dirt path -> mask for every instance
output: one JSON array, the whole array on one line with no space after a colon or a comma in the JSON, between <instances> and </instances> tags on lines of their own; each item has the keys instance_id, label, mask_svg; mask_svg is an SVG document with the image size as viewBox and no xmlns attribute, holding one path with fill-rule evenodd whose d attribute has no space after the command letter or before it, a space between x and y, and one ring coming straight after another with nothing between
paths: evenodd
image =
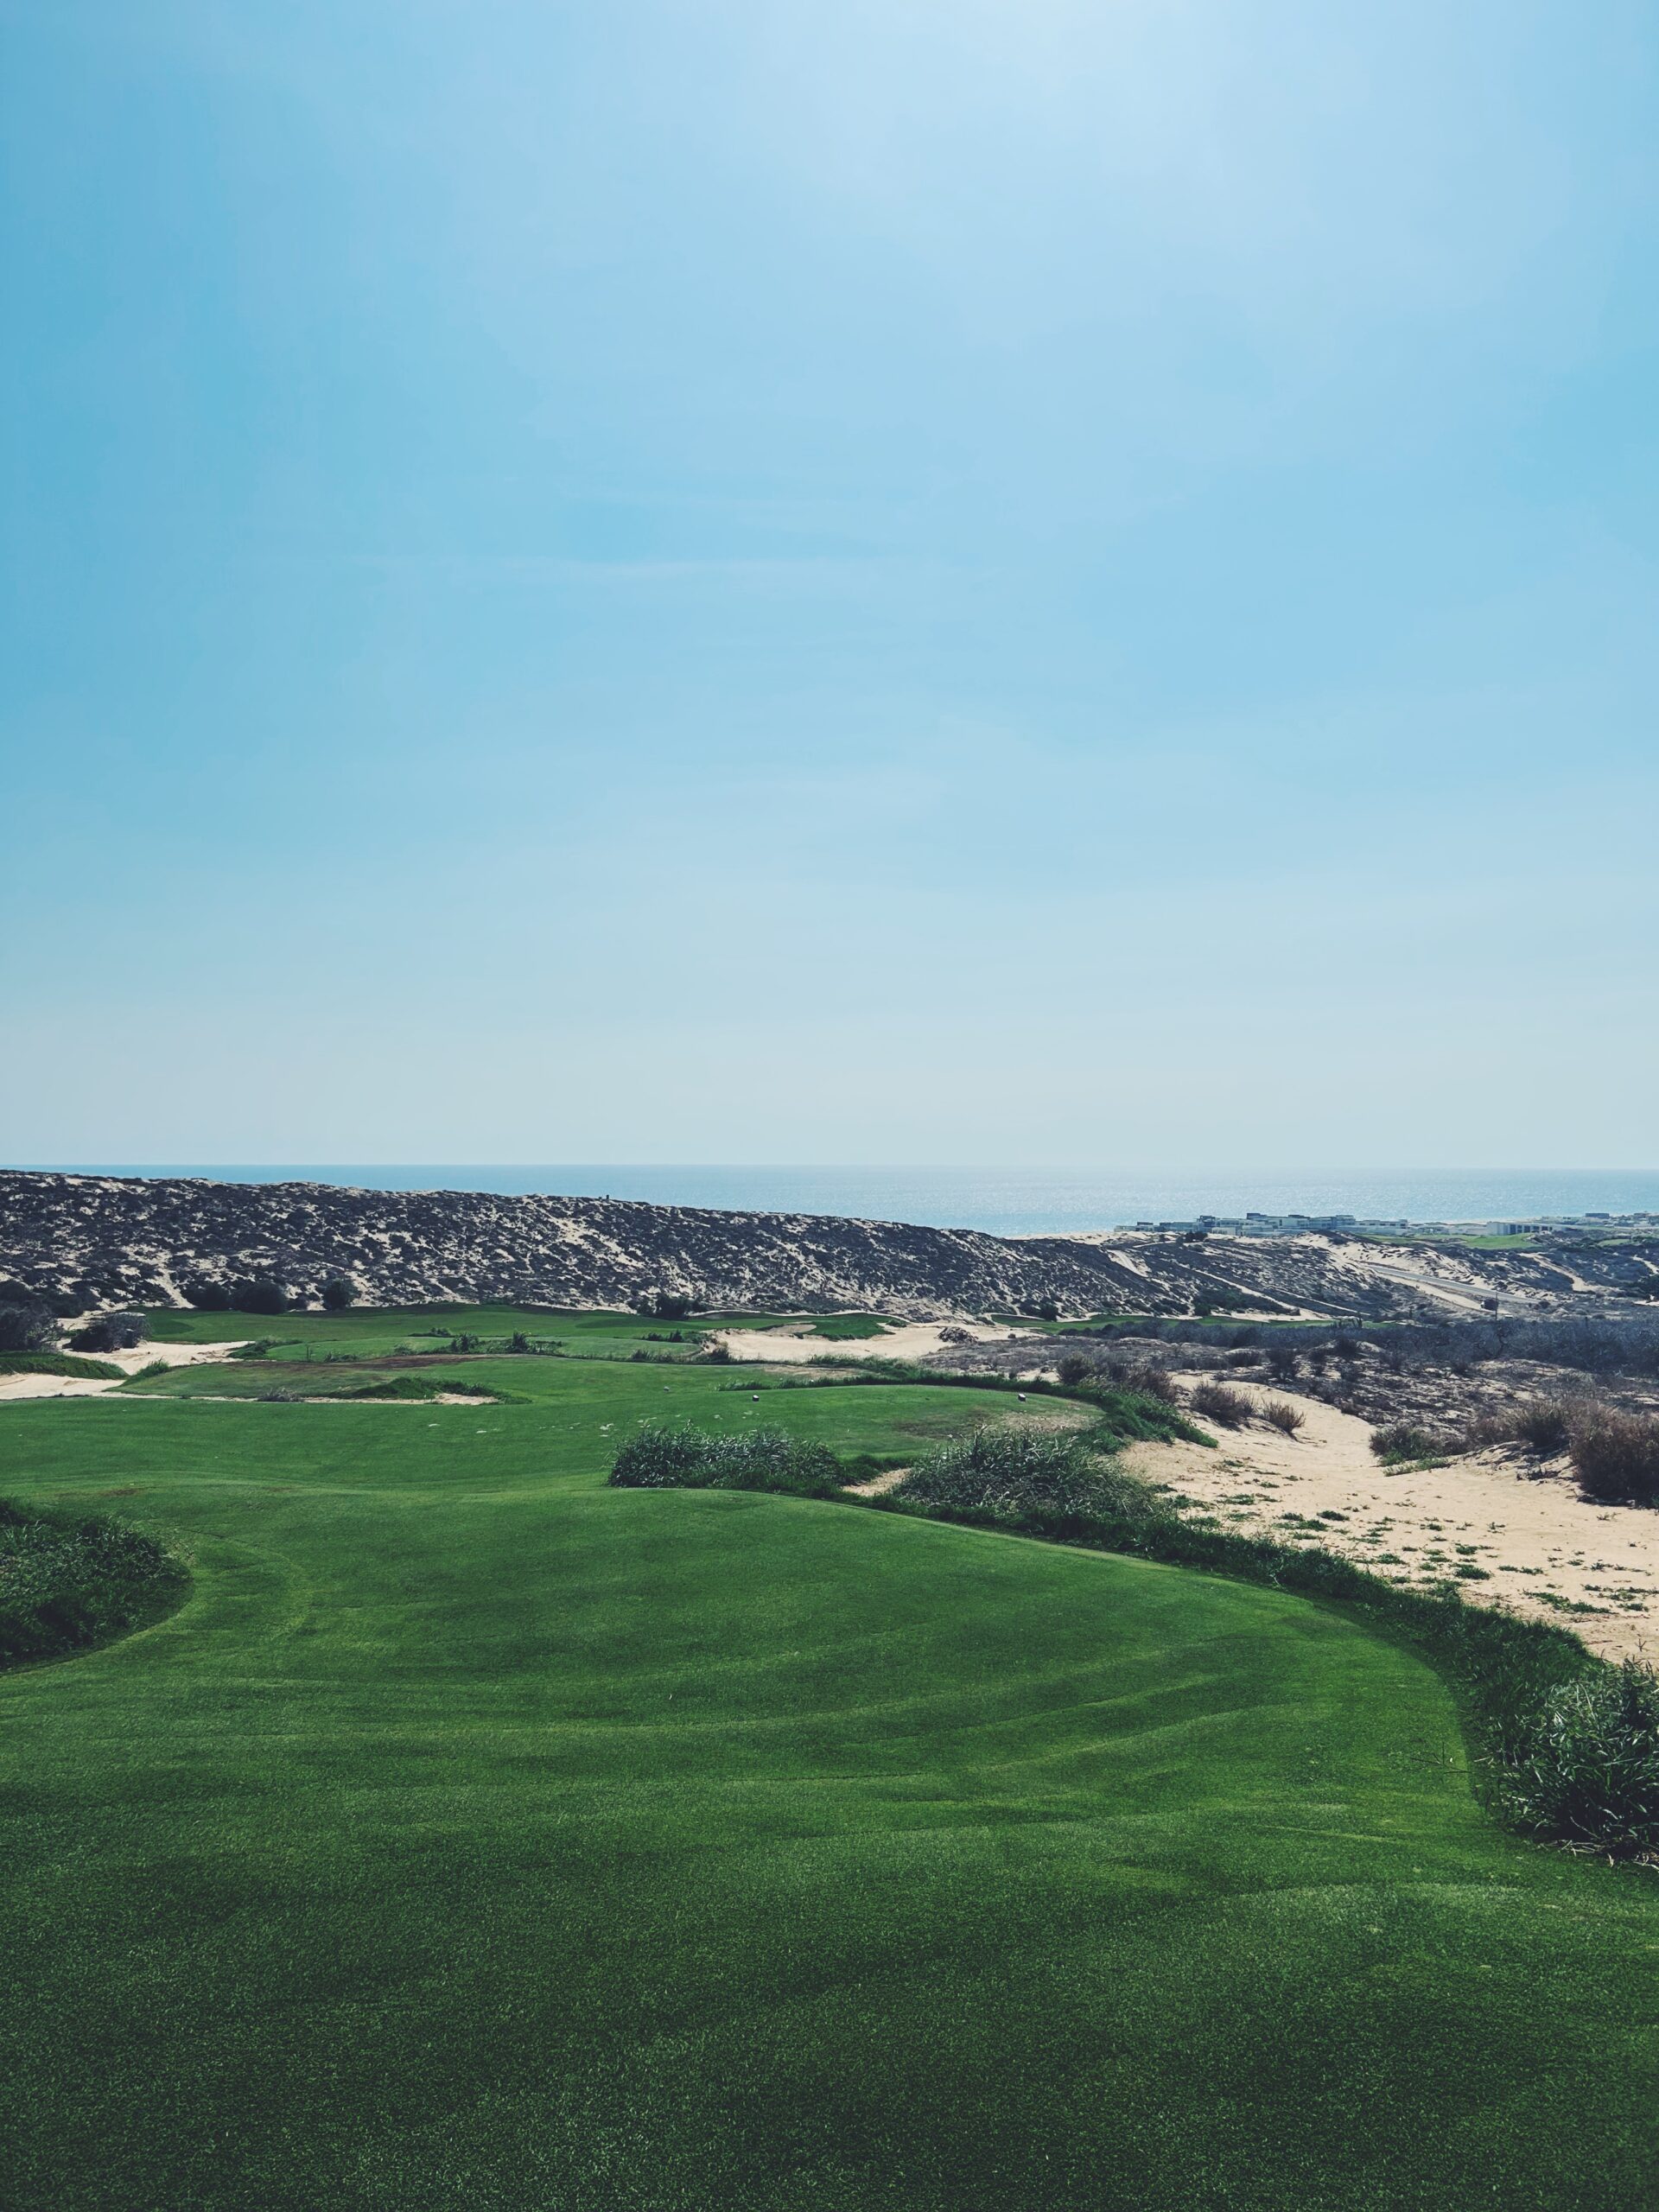
<instances>
[{"instance_id":1,"label":"dirt path","mask_svg":"<svg viewBox=\"0 0 1659 2212\"><path fill-rule=\"evenodd\" d=\"M1371 1454L1369 1424L1295 1393L1236 1383L1255 1402L1284 1397L1305 1413L1306 1425L1294 1440L1265 1426L1217 1432L1218 1450L1185 1444L1130 1446L1122 1464L1237 1532L1319 1544L1389 1580L1418 1586L1456 1576L1466 1597L1567 1626L1604 1656L1659 1661L1659 1510L1599 1506L1582 1500L1564 1466L1505 1446L1423 1468L1387 1469Z\"/></svg>"}]
</instances>

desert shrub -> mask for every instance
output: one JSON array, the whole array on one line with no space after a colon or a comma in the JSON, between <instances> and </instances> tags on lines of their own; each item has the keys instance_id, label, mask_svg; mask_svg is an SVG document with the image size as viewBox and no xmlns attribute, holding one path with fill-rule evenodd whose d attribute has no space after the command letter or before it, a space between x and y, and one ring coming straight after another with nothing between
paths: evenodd
<instances>
[{"instance_id":1,"label":"desert shrub","mask_svg":"<svg viewBox=\"0 0 1659 2212\"><path fill-rule=\"evenodd\" d=\"M652 1424L625 1442L614 1462L609 1481L615 1486L652 1488L671 1487L770 1491L805 1497L830 1497L839 1494L845 1478L833 1454L823 1445L796 1439L781 1430L762 1428L741 1435L719 1435L686 1427Z\"/></svg>"},{"instance_id":2,"label":"desert shrub","mask_svg":"<svg viewBox=\"0 0 1659 2212\"><path fill-rule=\"evenodd\" d=\"M233 1310L263 1315L279 1315L289 1310L290 1300L287 1289L272 1277L263 1275L244 1281L237 1284L232 1291Z\"/></svg>"},{"instance_id":3,"label":"desert shrub","mask_svg":"<svg viewBox=\"0 0 1659 2212\"><path fill-rule=\"evenodd\" d=\"M1258 1366L1262 1356L1258 1351L1249 1348L1239 1348L1225 1353L1224 1365L1231 1370L1248 1370Z\"/></svg>"},{"instance_id":4,"label":"desert shrub","mask_svg":"<svg viewBox=\"0 0 1659 2212\"><path fill-rule=\"evenodd\" d=\"M1282 1400L1274 1400L1267 1402L1261 1409L1262 1419L1287 1436L1294 1437L1305 1425L1306 1416L1302 1410Z\"/></svg>"},{"instance_id":5,"label":"desert shrub","mask_svg":"<svg viewBox=\"0 0 1659 2212\"><path fill-rule=\"evenodd\" d=\"M142 1342L147 1332L147 1319L141 1312L119 1311L96 1315L69 1339L73 1350L97 1353L130 1349Z\"/></svg>"},{"instance_id":6,"label":"desert shrub","mask_svg":"<svg viewBox=\"0 0 1659 2212\"><path fill-rule=\"evenodd\" d=\"M1473 1451L1512 1441L1516 1434L1516 1417L1495 1409L1481 1409L1473 1414L1465 1424L1459 1447L1465 1451Z\"/></svg>"},{"instance_id":7,"label":"desert shrub","mask_svg":"<svg viewBox=\"0 0 1659 2212\"><path fill-rule=\"evenodd\" d=\"M1246 1425L1251 1418L1253 1410L1250 1400L1243 1394L1226 1384L1207 1379L1194 1386L1190 1398L1193 1410L1202 1417L1224 1427L1236 1428Z\"/></svg>"},{"instance_id":8,"label":"desert shrub","mask_svg":"<svg viewBox=\"0 0 1659 2212\"><path fill-rule=\"evenodd\" d=\"M1557 1686L1513 1731L1510 1749L1510 1792L1514 1809L1524 1823L1544 1834L1598 1849L1628 1853L1659 1850L1659 1676L1631 1662L1617 1671L1604 1669Z\"/></svg>"},{"instance_id":9,"label":"desert shrub","mask_svg":"<svg viewBox=\"0 0 1659 2212\"><path fill-rule=\"evenodd\" d=\"M901 1502L1009 1522L1052 1533L1143 1513L1151 1508L1152 1494L1147 1486L1103 1460L1077 1437L1007 1427L988 1427L939 1446L920 1458L892 1494Z\"/></svg>"},{"instance_id":10,"label":"desert shrub","mask_svg":"<svg viewBox=\"0 0 1659 2212\"><path fill-rule=\"evenodd\" d=\"M1375 1430L1370 1440L1371 1452L1383 1462L1399 1462L1425 1459L1434 1454L1439 1447L1437 1439L1427 1430L1411 1423L1396 1423Z\"/></svg>"},{"instance_id":11,"label":"desert shrub","mask_svg":"<svg viewBox=\"0 0 1659 2212\"><path fill-rule=\"evenodd\" d=\"M734 1356L728 1344L723 1342L713 1342L695 1356L699 1363L724 1364L732 1363Z\"/></svg>"},{"instance_id":12,"label":"desert shrub","mask_svg":"<svg viewBox=\"0 0 1659 2212\"><path fill-rule=\"evenodd\" d=\"M1274 1380L1282 1385L1293 1380L1300 1373L1300 1361L1295 1347L1288 1343L1273 1342L1267 1347L1266 1358L1269 1371Z\"/></svg>"},{"instance_id":13,"label":"desert shrub","mask_svg":"<svg viewBox=\"0 0 1659 2212\"><path fill-rule=\"evenodd\" d=\"M1659 1417L1622 1413L1610 1408L1597 1408L1572 1424L1569 1446L1573 1468L1584 1495L1599 1502L1659 1505Z\"/></svg>"},{"instance_id":14,"label":"desert shrub","mask_svg":"<svg viewBox=\"0 0 1659 2212\"><path fill-rule=\"evenodd\" d=\"M1058 1363L1057 1373L1058 1381L1064 1387L1074 1388L1088 1380L1093 1372L1093 1363L1084 1356L1074 1353L1065 1356Z\"/></svg>"},{"instance_id":15,"label":"desert shrub","mask_svg":"<svg viewBox=\"0 0 1659 2212\"><path fill-rule=\"evenodd\" d=\"M103 1516L80 1520L67 1515L30 1512L0 1500L0 1665L44 1659L96 1644L160 1615L181 1592L188 1578L182 1562L156 1538Z\"/></svg>"},{"instance_id":16,"label":"desert shrub","mask_svg":"<svg viewBox=\"0 0 1659 2212\"><path fill-rule=\"evenodd\" d=\"M1179 1402L1179 1389L1168 1370L1153 1363L1145 1363L1129 1369L1122 1377L1119 1387L1141 1397L1153 1399L1172 1407Z\"/></svg>"},{"instance_id":17,"label":"desert shrub","mask_svg":"<svg viewBox=\"0 0 1659 2212\"><path fill-rule=\"evenodd\" d=\"M321 1294L323 1308L332 1313L342 1312L351 1307L357 1300L358 1292L355 1285L343 1275L331 1278L323 1284Z\"/></svg>"},{"instance_id":18,"label":"desert shrub","mask_svg":"<svg viewBox=\"0 0 1659 2212\"><path fill-rule=\"evenodd\" d=\"M30 1299L0 1303L0 1351L43 1351L50 1348L58 1335L56 1319L44 1301Z\"/></svg>"},{"instance_id":19,"label":"desert shrub","mask_svg":"<svg viewBox=\"0 0 1659 2212\"><path fill-rule=\"evenodd\" d=\"M180 1287L182 1294L192 1307L205 1312L225 1312L232 1310L232 1299L230 1287L202 1277L181 1281Z\"/></svg>"},{"instance_id":20,"label":"desert shrub","mask_svg":"<svg viewBox=\"0 0 1659 2212\"><path fill-rule=\"evenodd\" d=\"M1554 1453L1567 1448L1572 1421L1568 1405L1561 1401L1535 1398L1525 1402L1510 1419L1513 1435L1541 1452Z\"/></svg>"},{"instance_id":21,"label":"desert shrub","mask_svg":"<svg viewBox=\"0 0 1659 2212\"><path fill-rule=\"evenodd\" d=\"M635 1300L635 1311L645 1316L660 1319L685 1320L702 1302L691 1295L662 1291L652 1291L645 1294Z\"/></svg>"},{"instance_id":22,"label":"desert shrub","mask_svg":"<svg viewBox=\"0 0 1659 2212\"><path fill-rule=\"evenodd\" d=\"M1103 1378L1116 1389L1173 1407L1179 1402L1179 1389L1166 1369L1147 1358L1109 1356L1084 1379L1091 1382Z\"/></svg>"}]
</instances>

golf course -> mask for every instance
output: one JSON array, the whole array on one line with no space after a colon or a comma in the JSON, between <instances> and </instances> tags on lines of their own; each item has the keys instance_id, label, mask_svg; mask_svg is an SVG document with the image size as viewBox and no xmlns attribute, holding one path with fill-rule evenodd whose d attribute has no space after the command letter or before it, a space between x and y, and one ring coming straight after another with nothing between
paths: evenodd
<instances>
[{"instance_id":1,"label":"golf course","mask_svg":"<svg viewBox=\"0 0 1659 2212\"><path fill-rule=\"evenodd\" d=\"M188 1562L184 1602L119 1642L0 1675L3 2202L16 2212L1649 2212L1659 2196L1659 1879L1522 1840L1488 1810L1455 1691L1420 1655L1331 1605L1195 1571L813 1497L610 1486L617 1451L647 1422L741 1435L763 1421L852 1461L892 1464L988 1423L1071 1417L991 1390L899 1383L791 1388L675 1357L663 1325L617 1315L537 1321L559 1351L467 1357L474 1403L315 1403L401 1355L435 1388L464 1371L416 1317L367 1313L256 1322L238 1314L156 1316L158 1338L276 1338L263 1357L152 1374L108 1395L0 1407L0 1497L132 1522ZM443 1325L501 1334L524 1317L449 1315Z\"/></svg>"}]
</instances>

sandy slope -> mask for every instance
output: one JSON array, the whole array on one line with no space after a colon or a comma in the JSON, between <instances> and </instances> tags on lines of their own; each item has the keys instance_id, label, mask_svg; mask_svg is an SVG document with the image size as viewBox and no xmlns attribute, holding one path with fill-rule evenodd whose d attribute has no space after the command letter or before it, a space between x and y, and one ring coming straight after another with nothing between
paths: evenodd
<instances>
[{"instance_id":1,"label":"sandy slope","mask_svg":"<svg viewBox=\"0 0 1659 2212\"><path fill-rule=\"evenodd\" d=\"M130 1350L86 1355L121 1369L125 1378L158 1362L173 1367L226 1359L233 1347L230 1343L189 1344L160 1344L147 1342ZM75 1379L44 1374L0 1376L0 1402L16 1399L71 1397L106 1394L122 1387L118 1380Z\"/></svg>"},{"instance_id":2,"label":"sandy slope","mask_svg":"<svg viewBox=\"0 0 1659 2212\"><path fill-rule=\"evenodd\" d=\"M1387 1470L1371 1454L1368 1424L1310 1398L1243 1383L1235 1385L1257 1401L1286 1397L1305 1412L1306 1427L1294 1440L1265 1426L1218 1433L1218 1450L1185 1444L1132 1446L1123 1463L1241 1532L1317 1542L1392 1580L1423 1585L1476 1565L1491 1579L1462 1582L1465 1596L1568 1625L1593 1649L1609 1656L1659 1661L1659 1511L1594 1505L1580 1498L1564 1466L1507 1448L1469 1455L1427 1469Z\"/></svg>"}]
</instances>

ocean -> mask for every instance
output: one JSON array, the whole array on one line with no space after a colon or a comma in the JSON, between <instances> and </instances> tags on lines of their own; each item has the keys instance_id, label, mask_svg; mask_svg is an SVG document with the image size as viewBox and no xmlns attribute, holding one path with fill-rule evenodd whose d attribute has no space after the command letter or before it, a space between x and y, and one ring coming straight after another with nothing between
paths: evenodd
<instances>
[{"instance_id":1,"label":"ocean","mask_svg":"<svg viewBox=\"0 0 1659 2212\"><path fill-rule=\"evenodd\" d=\"M1659 1170L1462 1170L1149 1173L1090 1169L575 1165L521 1166L433 1165L54 1165L67 1172L132 1176L188 1176L247 1182L308 1180L381 1190L458 1190L597 1196L719 1209L825 1214L1027 1235L1103 1230L1137 1222L1256 1211L1352 1214L1361 1218L1452 1221L1659 1210Z\"/></svg>"}]
</instances>

